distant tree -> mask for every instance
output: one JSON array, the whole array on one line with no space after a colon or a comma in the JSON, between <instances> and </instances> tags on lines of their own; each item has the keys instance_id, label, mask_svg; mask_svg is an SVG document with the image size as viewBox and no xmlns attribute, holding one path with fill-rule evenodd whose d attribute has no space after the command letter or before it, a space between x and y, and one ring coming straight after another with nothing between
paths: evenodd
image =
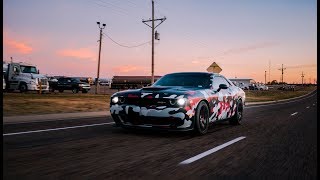
<instances>
[{"instance_id":1,"label":"distant tree","mask_svg":"<svg viewBox=\"0 0 320 180\"><path fill-rule=\"evenodd\" d=\"M278 84L277 80L272 80L271 85L275 85Z\"/></svg>"}]
</instances>

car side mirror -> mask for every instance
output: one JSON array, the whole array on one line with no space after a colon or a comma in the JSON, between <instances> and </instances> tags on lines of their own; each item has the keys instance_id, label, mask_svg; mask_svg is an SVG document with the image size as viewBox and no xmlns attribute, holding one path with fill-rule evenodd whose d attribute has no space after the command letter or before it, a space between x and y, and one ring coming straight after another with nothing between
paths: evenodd
<instances>
[{"instance_id":1,"label":"car side mirror","mask_svg":"<svg viewBox=\"0 0 320 180\"><path fill-rule=\"evenodd\" d=\"M225 84L220 84L218 90L219 91L222 89L227 89L229 87Z\"/></svg>"}]
</instances>

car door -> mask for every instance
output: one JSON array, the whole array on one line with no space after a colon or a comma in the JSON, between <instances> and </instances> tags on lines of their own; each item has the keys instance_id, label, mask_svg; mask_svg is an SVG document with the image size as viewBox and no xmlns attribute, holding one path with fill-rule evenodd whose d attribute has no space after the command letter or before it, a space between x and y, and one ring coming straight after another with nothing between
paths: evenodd
<instances>
[{"instance_id":1,"label":"car door","mask_svg":"<svg viewBox=\"0 0 320 180\"><path fill-rule=\"evenodd\" d=\"M230 100L231 96L230 89L229 90L230 86L229 82L223 77L221 76L216 76L213 78L213 82L212 86L213 92L215 92L217 97L217 101L215 104L214 110L216 114L217 119L215 120L221 120L225 119L229 117L231 107ZM219 87L222 83L223 84L227 85L227 89L222 89Z\"/></svg>"},{"instance_id":2,"label":"car door","mask_svg":"<svg viewBox=\"0 0 320 180\"><path fill-rule=\"evenodd\" d=\"M57 88L60 89L64 89L65 79L66 78L59 78L57 84Z\"/></svg>"},{"instance_id":3,"label":"car door","mask_svg":"<svg viewBox=\"0 0 320 180\"><path fill-rule=\"evenodd\" d=\"M73 85L72 80L71 78L66 78L65 85L65 89L67 90L71 90L72 88L72 83Z\"/></svg>"}]
</instances>

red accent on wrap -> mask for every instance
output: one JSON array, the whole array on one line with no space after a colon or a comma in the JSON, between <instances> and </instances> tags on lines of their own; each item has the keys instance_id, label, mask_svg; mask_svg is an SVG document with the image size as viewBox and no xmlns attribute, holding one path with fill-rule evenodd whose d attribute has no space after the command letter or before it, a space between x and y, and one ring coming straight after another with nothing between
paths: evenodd
<instances>
[{"instance_id":1,"label":"red accent on wrap","mask_svg":"<svg viewBox=\"0 0 320 180\"><path fill-rule=\"evenodd\" d=\"M128 98L139 98L139 96L134 94L128 94Z\"/></svg>"}]
</instances>

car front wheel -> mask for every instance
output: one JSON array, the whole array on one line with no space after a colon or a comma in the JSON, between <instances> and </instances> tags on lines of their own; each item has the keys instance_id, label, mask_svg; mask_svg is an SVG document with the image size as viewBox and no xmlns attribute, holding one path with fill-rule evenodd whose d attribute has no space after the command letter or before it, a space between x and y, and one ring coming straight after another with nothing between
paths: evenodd
<instances>
[{"instance_id":1,"label":"car front wheel","mask_svg":"<svg viewBox=\"0 0 320 180\"><path fill-rule=\"evenodd\" d=\"M78 93L79 91L79 89L75 88L73 88L72 91L74 93Z\"/></svg>"},{"instance_id":2,"label":"car front wheel","mask_svg":"<svg viewBox=\"0 0 320 180\"><path fill-rule=\"evenodd\" d=\"M207 133L209 125L209 109L206 103L202 101L203 102L200 102L198 106L196 111L195 122L195 126L194 130L196 134L201 135L203 135Z\"/></svg>"},{"instance_id":3,"label":"car front wheel","mask_svg":"<svg viewBox=\"0 0 320 180\"><path fill-rule=\"evenodd\" d=\"M19 87L19 89L21 93L29 91L28 90L27 85L24 83L22 83Z\"/></svg>"},{"instance_id":4,"label":"car front wheel","mask_svg":"<svg viewBox=\"0 0 320 180\"><path fill-rule=\"evenodd\" d=\"M243 115L243 104L241 100L238 100L236 106L236 111L234 116L229 120L230 124L235 125L240 125L241 123L241 122Z\"/></svg>"}]
</instances>

